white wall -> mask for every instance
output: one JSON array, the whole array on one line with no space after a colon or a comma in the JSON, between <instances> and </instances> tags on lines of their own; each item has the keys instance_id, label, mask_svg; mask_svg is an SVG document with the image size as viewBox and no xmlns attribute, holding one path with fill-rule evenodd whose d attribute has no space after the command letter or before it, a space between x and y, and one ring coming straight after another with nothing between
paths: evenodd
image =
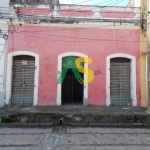
<instances>
[{"instance_id":1,"label":"white wall","mask_svg":"<svg viewBox=\"0 0 150 150\"><path fill-rule=\"evenodd\" d=\"M135 7L140 7L141 5L141 0L135 0Z\"/></svg>"},{"instance_id":2,"label":"white wall","mask_svg":"<svg viewBox=\"0 0 150 150\"><path fill-rule=\"evenodd\" d=\"M3 107L4 105L5 92L6 78L6 59L7 43L5 48L4 50L5 42L5 41L1 35L0 36L0 107ZM10 10L8 9L9 7L9 0L0 0L0 13L10 13ZM5 20L0 20L0 28L3 32L3 30L8 30L8 28L7 21Z\"/></svg>"},{"instance_id":3,"label":"white wall","mask_svg":"<svg viewBox=\"0 0 150 150\"><path fill-rule=\"evenodd\" d=\"M7 42L5 45L5 41L0 35L0 107L3 107L4 105L5 92L6 78L6 56L7 46ZM1 22L0 24L0 29L3 30L8 30L7 25L6 23L5 26L6 27L1 27Z\"/></svg>"},{"instance_id":4,"label":"white wall","mask_svg":"<svg viewBox=\"0 0 150 150\"><path fill-rule=\"evenodd\" d=\"M0 6L3 7L9 7L9 0L0 0Z\"/></svg>"},{"instance_id":5,"label":"white wall","mask_svg":"<svg viewBox=\"0 0 150 150\"><path fill-rule=\"evenodd\" d=\"M9 1L11 0L0 0L0 13L5 13L9 12L9 9L7 9L6 10L6 6L8 8L9 8ZM4 9L1 7L5 7Z\"/></svg>"}]
</instances>

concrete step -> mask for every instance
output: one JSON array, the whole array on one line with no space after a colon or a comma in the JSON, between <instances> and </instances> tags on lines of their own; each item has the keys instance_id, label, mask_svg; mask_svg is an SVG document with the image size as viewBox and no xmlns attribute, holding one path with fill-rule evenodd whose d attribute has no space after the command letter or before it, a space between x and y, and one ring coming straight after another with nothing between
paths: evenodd
<instances>
[{"instance_id":1,"label":"concrete step","mask_svg":"<svg viewBox=\"0 0 150 150\"><path fill-rule=\"evenodd\" d=\"M1 110L0 111L0 119L1 125L3 124L34 125L40 124L43 125L60 125L58 124L67 125L103 125L124 126L131 126L135 125L142 126L148 126L150 123L150 114L146 113L146 109L142 108L131 108L121 109L121 107L115 107L117 108L113 107L104 108L100 107L75 107L77 108L71 107L64 107L66 108L60 107L34 107L20 108L17 107L13 108L5 108Z\"/></svg>"}]
</instances>

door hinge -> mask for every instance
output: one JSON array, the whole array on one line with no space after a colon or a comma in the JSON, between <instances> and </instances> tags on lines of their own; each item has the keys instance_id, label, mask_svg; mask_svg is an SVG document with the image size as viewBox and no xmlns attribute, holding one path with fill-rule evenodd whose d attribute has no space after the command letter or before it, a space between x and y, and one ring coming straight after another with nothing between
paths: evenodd
<instances>
[{"instance_id":1,"label":"door hinge","mask_svg":"<svg viewBox=\"0 0 150 150\"><path fill-rule=\"evenodd\" d=\"M35 67L35 71L37 69L36 65Z\"/></svg>"}]
</instances>

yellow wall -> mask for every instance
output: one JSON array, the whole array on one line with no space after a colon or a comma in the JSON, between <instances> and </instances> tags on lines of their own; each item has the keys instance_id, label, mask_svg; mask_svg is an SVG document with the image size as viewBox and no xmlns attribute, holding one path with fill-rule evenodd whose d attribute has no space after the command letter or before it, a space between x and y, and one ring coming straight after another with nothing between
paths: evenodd
<instances>
[{"instance_id":1,"label":"yellow wall","mask_svg":"<svg viewBox=\"0 0 150 150\"><path fill-rule=\"evenodd\" d=\"M147 54L146 56L147 48L147 42L140 42L140 51L141 53L145 53L146 54L141 54L140 57L140 73L141 89L141 105L142 107L146 107L147 105L147 93L146 89L147 91L146 84L147 86L146 82L147 84L146 75L146 64ZM144 23L144 30L141 29L140 32L140 41L147 41L147 32L146 27L147 29L147 23ZM146 19L147 7L147 0L141 0L141 13L143 13L144 19Z\"/></svg>"}]
</instances>

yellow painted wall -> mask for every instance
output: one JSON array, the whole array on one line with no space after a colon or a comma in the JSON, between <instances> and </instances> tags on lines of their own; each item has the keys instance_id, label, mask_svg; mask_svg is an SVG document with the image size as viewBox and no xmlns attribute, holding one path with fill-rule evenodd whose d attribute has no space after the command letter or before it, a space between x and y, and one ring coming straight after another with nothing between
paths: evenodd
<instances>
[{"instance_id":1,"label":"yellow painted wall","mask_svg":"<svg viewBox=\"0 0 150 150\"><path fill-rule=\"evenodd\" d=\"M141 89L141 105L142 107L146 107L147 105L147 89L146 84L147 86L146 73L147 73L146 70L146 65L147 53L146 55L147 49L147 42L140 42L140 54L141 52L140 59L140 73ZM140 41L147 41L147 23L144 23L144 27L143 31L141 27L140 34ZM144 19L146 19L147 7L147 0L141 0L141 12L143 15ZM146 54L141 54L144 53Z\"/></svg>"}]
</instances>

